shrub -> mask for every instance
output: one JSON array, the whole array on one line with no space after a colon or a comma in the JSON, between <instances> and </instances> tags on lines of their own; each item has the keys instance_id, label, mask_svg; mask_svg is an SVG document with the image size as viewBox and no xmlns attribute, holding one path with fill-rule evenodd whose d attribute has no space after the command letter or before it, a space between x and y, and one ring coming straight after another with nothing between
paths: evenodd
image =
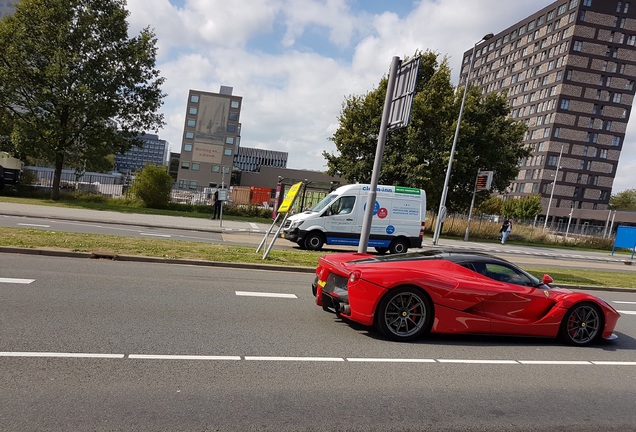
<instances>
[{"instance_id":1,"label":"shrub","mask_svg":"<svg viewBox=\"0 0 636 432\"><path fill-rule=\"evenodd\" d=\"M146 206L152 208L164 209L168 207L173 181L172 177L168 174L165 167L161 167L154 165L146 165L142 170L135 175L135 179L132 184L130 189L131 193L143 201Z\"/></svg>"}]
</instances>

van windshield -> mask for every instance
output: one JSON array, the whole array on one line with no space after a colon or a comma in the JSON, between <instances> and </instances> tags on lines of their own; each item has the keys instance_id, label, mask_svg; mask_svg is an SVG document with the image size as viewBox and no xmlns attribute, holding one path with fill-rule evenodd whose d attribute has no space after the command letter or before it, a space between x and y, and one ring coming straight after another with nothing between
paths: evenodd
<instances>
[{"instance_id":1,"label":"van windshield","mask_svg":"<svg viewBox=\"0 0 636 432\"><path fill-rule=\"evenodd\" d=\"M309 211L315 212L319 212L322 211L325 207L329 206L332 201L334 201L338 195L333 193L328 195L314 207Z\"/></svg>"}]
</instances>

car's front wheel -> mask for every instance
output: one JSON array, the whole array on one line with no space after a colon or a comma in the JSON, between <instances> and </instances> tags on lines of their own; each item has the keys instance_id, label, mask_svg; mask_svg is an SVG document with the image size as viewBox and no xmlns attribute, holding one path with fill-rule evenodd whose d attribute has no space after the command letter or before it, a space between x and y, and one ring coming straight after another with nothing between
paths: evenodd
<instances>
[{"instance_id":1,"label":"car's front wheel","mask_svg":"<svg viewBox=\"0 0 636 432\"><path fill-rule=\"evenodd\" d=\"M384 335L390 339L396 341L408 341L419 338L429 331L432 320L433 309L430 299L420 290L413 287L399 287L391 290L380 302L376 314L376 324Z\"/></svg>"},{"instance_id":2,"label":"car's front wheel","mask_svg":"<svg viewBox=\"0 0 636 432\"><path fill-rule=\"evenodd\" d=\"M571 308L566 314L562 322L560 330L560 338L569 344L579 346L585 346L592 343L601 337L603 326L603 318L599 307L591 303L580 303Z\"/></svg>"}]
</instances>

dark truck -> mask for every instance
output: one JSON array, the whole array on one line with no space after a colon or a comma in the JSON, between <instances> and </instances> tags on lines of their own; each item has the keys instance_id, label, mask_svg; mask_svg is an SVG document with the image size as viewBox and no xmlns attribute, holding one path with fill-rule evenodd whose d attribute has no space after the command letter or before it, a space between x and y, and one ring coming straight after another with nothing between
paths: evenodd
<instances>
[{"instance_id":1,"label":"dark truck","mask_svg":"<svg viewBox=\"0 0 636 432\"><path fill-rule=\"evenodd\" d=\"M23 167L24 164L20 160L13 157L7 152L0 152L0 190L2 190L5 185L17 185L19 182Z\"/></svg>"}]
</instances>

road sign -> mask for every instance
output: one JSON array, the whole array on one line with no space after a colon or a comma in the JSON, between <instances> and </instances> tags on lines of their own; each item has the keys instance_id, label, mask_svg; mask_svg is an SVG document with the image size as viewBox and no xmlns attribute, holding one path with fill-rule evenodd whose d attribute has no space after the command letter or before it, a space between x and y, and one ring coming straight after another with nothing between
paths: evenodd
<instances>
[{"instance_id":1,"label":"road sign","mask_svg":"<svg viewBox=\"0 0 636 432\"><path fill-rule=\"evenodd\" d=\"M477 176L476 189L477 191L490 190L492 184L493 176L493 171L479 171Z\"/></svg>"},{"instance_id":2,"label":"road sign","mask_svg":"<svg viewBox=\"0 0 636 432\"><path fill-rule=\"evenodd\" d=\"M397 72L396 83L394 88L388 125L388 130L392 130L407 126L409 122L415 90L421 57L418 56L401 65Z\"/></svg>"}]
</instances>

